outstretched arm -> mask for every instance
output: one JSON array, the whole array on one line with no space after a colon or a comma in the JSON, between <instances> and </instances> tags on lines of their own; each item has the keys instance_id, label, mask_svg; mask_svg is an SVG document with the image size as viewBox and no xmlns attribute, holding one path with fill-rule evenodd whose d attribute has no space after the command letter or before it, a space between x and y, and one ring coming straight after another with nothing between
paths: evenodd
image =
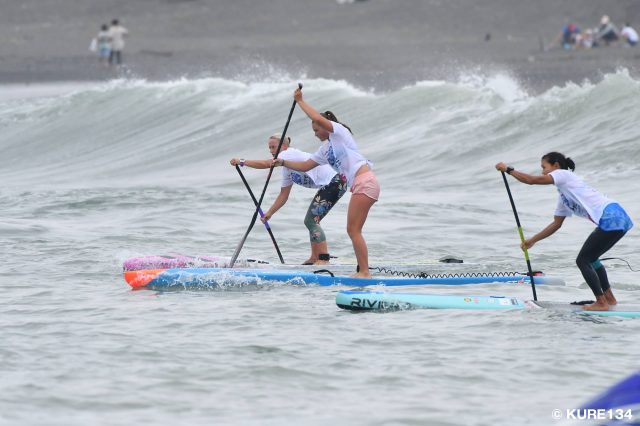
<instances>
[{"instance_id":1,"label":"outstretched arm","mask_svg":"<svg viewBox=\"0 0 640 426\"><path fill-rule=\"evenodd\" d=\"M238 166L244 166L257 169L265 169L270 168L272 164L272 160L243 160L234 158L229 161L232 166L240 165Z\"/></svg>"},{"instance_id":2,"label":"outstretched arm","mask_svg":"<svg viewBox=\"0 0 640 426\"><path fill-rule=\"evenodd\" d=\"M541 231L529 239L522 242L521 246L522 250L530 248L537 242L550 236L560 229L566 216L554 216L554 221L546 227Z\"/></svg>"},{"instance_id":3,"label":"outstretched arm","mask_svg":"<svg viewBox=\"0 0 640 426\"><path fill-rule=\"evenodd\" d=\"M271 161L274 166L281 166L286 167L292 170L304 172L308 171L320 165L314 161L310 159L303 161L287 161L278 158Z\"/></svg>"},{"instance_id":4,"label":"outstretched arm","mask_svg":"<svg viewBox=\"0 0 640 426\"><path fill-rule=\"evenodd\" d=\"M538 176L530 175L526 173L518 171L512 168L508 173L520 182L531 185L543 185L554 184L553 176L549 175L540 175ZM507 172L508 167L505 163L501 162L496 164L495 168L502 172Z\"/></svg>"},{"instance_id":5,"label":"outstretched arm","mask_svg":"<svg viewBox=\"0 0 640 426\"><path fill-rule=\"evenodd\" d=\"M332 122L323 116L310 105L303 100L302 94L302 90L299 88L294 91L294 99L300 107L311 120L330 133L333 133L333 126Z\"/></svg>"}]
</instances>

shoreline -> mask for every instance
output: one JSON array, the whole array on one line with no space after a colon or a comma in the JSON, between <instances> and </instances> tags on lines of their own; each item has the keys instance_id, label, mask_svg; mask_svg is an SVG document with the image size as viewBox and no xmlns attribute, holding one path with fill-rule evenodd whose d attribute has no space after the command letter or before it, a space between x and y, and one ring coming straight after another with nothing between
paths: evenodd
<instances>
[{"instance_id":1,"label":"shoreline","mask_svg":"<svg viewBox=\"0 0 640 426\"><path fill-rule=\"evenodd\" d=\"M403 58L394 58L397 68L393 68L390 63L364 69L353 69L340 64L327 64L308 62L297 56L272 56L273 63L253 54L248 54L234 62L228 62L220 67L211 66L219 55L211 55L211 62L203 55L183 55L179 63L167 63L137 52L128 52L127 61L120 69L105 68L90 56L47 58L31 58L5 63L0 72L0 86L60 83L96 83L119 79L145 79L151 81L169 81L182 78L193 79L218 77L236 80L245 79L251 81L272 78L324 78L347 81L357 87L377 91L394 91L421 81L440 80L455 82L462 76L475 75L487 77L500 73L513 77L526 90L538 94L570 83L581 84L587 81L597 83L605 75L625 68L634 77L639 77L640 48L601 48L597 51L557 51L533 53L522 57L509 57L489 62L475 61L469 58L459 59L450 57L433 59L436 65L425 66L402 63ZM281 63L294 63L288 70ZM25 63L29 65L21 70Z\"/></svg>"},{"instance_id":2,"label":"shoreline","mask_svg":"<svg viewBox=\"0 0 640 426\"><path fill-rule=\"evenodd\" d=\"M373 0L340 5L333 0L274 0L268 4L237 0L233 4L218 0L160 0L152 7L130 2L125 6L117 0L90 1L81 7L59 0L44 4L39 0L7 4L0 16L0 37L7 41L0 46L0 84L72 81L102 81L131 77L160 82L180 78L220 77L238 80L268 78L274 75L345 80L358 87L380 91L391 91L425 80L455 81L461 74L490 75L500 72L512 75L528 92L537 93L571 82L579 84L586 80L597 82L601 76L625 66L635 76L640 68L640 47L601 47L588 50L565 51L561 49L544 51L543 46L555 37L568 17L582 24L595 23L605 11L618 23L640 16L640 6L631 5L625 0L612 0L604 7L599 0L569 0L560 4L555 0L540 0L539 4L513 4L508 0L487 0L481 4L463 0L438 1L406 0L400 6L393 0ZM120 72L102 67L88 46L100 23L110 21L115 14L130 31L124 51L124 67Z\"/></svg>"}]
</instances>

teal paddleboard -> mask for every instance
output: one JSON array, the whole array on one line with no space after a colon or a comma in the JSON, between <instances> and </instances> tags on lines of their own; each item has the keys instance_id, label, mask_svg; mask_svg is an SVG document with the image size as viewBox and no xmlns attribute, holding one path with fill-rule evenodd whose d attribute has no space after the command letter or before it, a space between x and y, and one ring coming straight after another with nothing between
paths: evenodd
<instances>
[{"instance_id":1,"label":"teal paddleboard","mask_svg":"<svg viewBox=\"0 0 640 426\"><path fill-rule=\"evenodd\" d=\"M516 297L504 296L475 296L441 295L414 293L397 293L362 291L352 290L348 291L339 291L336 295L336 305L342 309L356 311L384 311L418 309L455 309L478 310L507 310L544 309L567 313L572 313L595 316L611 316L633 318L640 317L640 305L624 304L613 306L607 311L585 311L581 306L563 302L551 302L524 300Z\"/></svg>"}]
</instances>

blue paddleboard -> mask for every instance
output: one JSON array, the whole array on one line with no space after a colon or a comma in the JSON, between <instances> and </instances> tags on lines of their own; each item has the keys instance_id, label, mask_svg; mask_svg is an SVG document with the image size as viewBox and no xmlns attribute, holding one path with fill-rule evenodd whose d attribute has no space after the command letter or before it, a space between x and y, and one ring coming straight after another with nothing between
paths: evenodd
<instances>
[{"instance_id":1,"label":"blue paddleboard","mask_svg":"<svg viewBox=\"0 0 640 426\"><path fill-rule=\"evenodd\" d=\"M267 282L283 282L293 284L304 284L326 286L342 285L359 287L376 285L393 286L439 285L459 285L501 283L529 284L529 277L525 275L515 275L500 273L447 274L443 276L408 277L398 276L375 276L371 278L353 278L349 276L332 274L329 270L319 271L317 273L306 271L264 269L194 268L175 268L169 269L125 271L125 280L133 287L161 288L176 287L188 288L193 287L207 287L224 286L236 284L261 284ZM543 276L534 276L535 284L545 284L564 285L563 281L558 278Z\"/></svg>"}]
</instances>

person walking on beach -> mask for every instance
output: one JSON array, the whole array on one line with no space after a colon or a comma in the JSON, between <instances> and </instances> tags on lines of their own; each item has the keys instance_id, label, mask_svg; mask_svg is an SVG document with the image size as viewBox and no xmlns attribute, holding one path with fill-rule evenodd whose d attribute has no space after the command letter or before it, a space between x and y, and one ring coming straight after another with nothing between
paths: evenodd
<instances>
[{"instance_id":1,"label":"person walking on beach","mask_svg":"<svg viewBox=\"0 0 640 426\"><path fill-rule=\"evenodd\" d=\"M346 178L332 169L330 165L324 165L305 172L296 171L283 166L281 189L280 193L272 205L261 219L263 223L270 219L287 201L294 183L304 187L318 189L308 208L304 221L305 225L309 231L311 250L311 256L302 264L306 265L317 264L328 264L330 258L325 234L319 222L325 217L346 191ZM304 161L310 158L312 154L290 147L291 139L286 136L277 157L288 162ZM247 160L234 158L229 161L232 166L249 167L259 169L269 169L272 164L272 160ZM277 133L270 136L268 140L268 148L273 157L276 152L282 135Z\"/></svg>"},{"instance_id":2,"label":"person walking on beach","mask_svg":"<svg viewBox=\"0 0 640 426\"><path fill-rule=\"evenodd\" d=\"M311 120L312 128L316 137L323 143L320 148L305 161L290 161L280 158L272 160L273 165L286 167L293 170L306 172L321 165L329 164L337 173L346 176L348 186L351 188L352 196L348 207L347 222L347 233L351 239L358 265L358 270L354 276L360 278L370 278L368 259L368 248L362 234L362 229L370 209L379 198L380 188L378 181L372 170L372 165L359 151L349 127L341 123L331 111L320 113L303 100L302 91L298 88L294 93L294 99L300 107Z\"/></svg>"},{"instance_id":3,"label":"person walking on beach","mask_svg":"<svg viewBox=\"0 0 640 426\"><path fill-rule=\"evenodd\" d=\"M128 35L128 30L120 24L118 19L113 19L109 31L112 41L111 50L109 58L109 64L115 64L120 65L122 62L122 52L124 48L125 44L124 38Z\"/></svg>"},{"instance_id":4,"label":"person walking on beach","mask_svg":"<svg viewBox=\"0 0 640 426\"><path fill-rule=\"evenodd\" d=\"M553 222L532 237L523 241L522 248L529 249L537 242L554 234L562 225L566 217L576 214L589 220L597 226L584 243L576 259L576 263L587 283L596 297L596 303L584 306L585 310L605 311L617 303L610 286L605 268L598 258L609 250L633 227L633 223L623 208L616 202L586 184L581 178L574 174L575 164L573 160L557 152L550 152L541 158L542 176L534 176L515 170L502 162L495 165L496 169L509 174L522 183L540 185L555 185L559 193L559 197Z\"/></svg>"},{"instance_id":5,"label":"person walking on beach","mask_svg":"<svg viewBox=\"0 0 640 426\"><path fill-rule=\"evenodd\" d=\"M106 66L108 65L109 59L111 52L111 48L112 38L107 25L103 24L100 31L98 33L96 39L97 47L100 63Z\"/></svg>"}]
</instances>

